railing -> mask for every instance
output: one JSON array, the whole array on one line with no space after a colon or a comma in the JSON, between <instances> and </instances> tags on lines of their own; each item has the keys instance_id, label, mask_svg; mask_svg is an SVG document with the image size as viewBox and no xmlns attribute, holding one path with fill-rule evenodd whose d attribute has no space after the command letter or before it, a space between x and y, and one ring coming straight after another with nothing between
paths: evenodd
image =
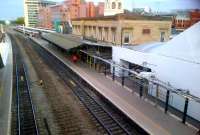
<instances>
[{"instance_id":1,"label":"railing","mask_svg":"<svg viewBox=\"0 0 200 135\"><path fill-rule=\"evenodd\" d=\"M109 60L104 59L93 54L88 53L87 51L81 50L80 49L80 54L85 55L89 56L87 57L92 57L93 61L94 62L89 64L92 64L96 68L96 64L98 64L97 60L102 62L101 63L101 67L102 65L104 67L103 71L105 75L106 76L110 76L113 80L114 81L120 81L122 86L128 86L128 81L129 81L138 85L138 91L139 95L141 98L145 96L144 93L148 93L147 98L149 98L153 101L154 101L157 106L158 102L161 104L164 109L164 111L166 114L169 110L170 107L170 112L173 113L172 110L178 112L179 116L184 124L186 121L189 101L194 101L198 103L200 103L200 98L190 94L188 91L184 90L177 89L167 83L164 82L156 78L145 78L140 75L140 73L122 66L122 65L117 64ZM183 111L176 108L171 104L170 103L170 97L174 100L173 94L178 95L185 99L184 107ZM156 86L155 95L150 95L149 89L149 85L150 83ZM189 117L191 121L191 119L195 121L195 126L198 126L199 122L199 121L191 117ZM161 91L165 91L166 95L162 95L163 97L159 97L159 92ZM165 96L165 101L161 100ZM132 79L133 77L138 79L134 80ZM93 66L89 66L92 67L93 67Z\"/></svg>"}]
</instances>

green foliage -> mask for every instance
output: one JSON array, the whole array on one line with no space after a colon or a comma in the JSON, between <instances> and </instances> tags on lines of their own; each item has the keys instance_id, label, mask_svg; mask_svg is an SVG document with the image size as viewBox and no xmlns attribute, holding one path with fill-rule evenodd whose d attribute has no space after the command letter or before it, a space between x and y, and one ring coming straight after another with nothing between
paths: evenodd
<instances>
[{"instance_id":1,"label":"green foliage","mask_svg":"<svg viewBox=\"0 0 200 135\"><path fill-rule=\"evenodd\" d=\"M5 21L4 20L0 20L0 24L5 24Z\"/></svg>"},{"instance_id":2,"label":"green foliage","mask_svg":"<svg viewBox=\"0 0 200 135\"><path fill-rule=\"evenodd\" d=\"M18 18L13 22L18 25L23 25L24 23L24 17L20 17Z\"/></svg>"}]
</instances>

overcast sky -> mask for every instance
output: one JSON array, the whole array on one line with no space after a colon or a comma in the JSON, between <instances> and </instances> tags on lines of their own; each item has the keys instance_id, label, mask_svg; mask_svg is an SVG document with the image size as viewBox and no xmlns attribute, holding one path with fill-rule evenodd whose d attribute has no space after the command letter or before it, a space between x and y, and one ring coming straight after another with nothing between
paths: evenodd
<instances>
[{"instance_id":1,"label":"overcast sky","mask_svg":"<svg viewBox=\"0 0 200 135\"><path fill-rule=\"evenodd\" d=\"M168 11L172 9L176 9L195 8L199 8L200 10L200 0L124 0L124 7L127 9L131 9L134 7L143 7L147 6L151 7L154 11ZM18 17L23 16L23 0L0 0L0 19L8 19L8 20L17 18ZM88 1L99 2L105 0L86 0ZM60 2L64 0L51 0L54 1Z\"/></svg>"}]
</instances>

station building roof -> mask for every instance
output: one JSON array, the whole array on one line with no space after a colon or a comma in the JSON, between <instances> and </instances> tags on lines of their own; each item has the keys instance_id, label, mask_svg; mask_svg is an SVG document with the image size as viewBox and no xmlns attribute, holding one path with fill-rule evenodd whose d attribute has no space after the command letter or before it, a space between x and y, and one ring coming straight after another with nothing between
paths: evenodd
<instances>
[{"instance_id":1,"label":"station building roof","mask_svg":"<svg viewBox=\"0 0 200 135\"><path fill-rule=\"evenodd\" d=\"M172 17L170 16L153 15L142 15L131 13L121 13L123 14L119 14L112 16L106 16L90 17L85 17L72 19L72 21L90 20L116 20L114 21L123 20L153 20L157 21L155 20L160 21L172 21Z\"/></svg>"}]
</instances>

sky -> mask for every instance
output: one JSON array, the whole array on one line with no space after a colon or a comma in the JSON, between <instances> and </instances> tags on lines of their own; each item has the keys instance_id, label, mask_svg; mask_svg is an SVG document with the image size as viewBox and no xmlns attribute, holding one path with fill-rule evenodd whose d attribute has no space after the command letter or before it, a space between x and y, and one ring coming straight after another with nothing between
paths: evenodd
<instances>
[{"instance_id":1,"label":"sky","mask_svg":"<svg viewBox=\"0 0 200 135\"><path fill-rule=\"evenodd\" d=\"M199 8L200 10L200 0L124 0L124 7L127 9L131 9L134 7L143 7L147 6L151 7L153 11L168 11L172 9L176 9L195 8ZM10 20L15 19L18 17L24 16L23 15L23 0L0 0L0 21L1 19L6 20ZM99 2L105 0L85 0L88 1ZM64 0L51 0L54 1L60 2Z\"/></svg>"}]
</instances>

